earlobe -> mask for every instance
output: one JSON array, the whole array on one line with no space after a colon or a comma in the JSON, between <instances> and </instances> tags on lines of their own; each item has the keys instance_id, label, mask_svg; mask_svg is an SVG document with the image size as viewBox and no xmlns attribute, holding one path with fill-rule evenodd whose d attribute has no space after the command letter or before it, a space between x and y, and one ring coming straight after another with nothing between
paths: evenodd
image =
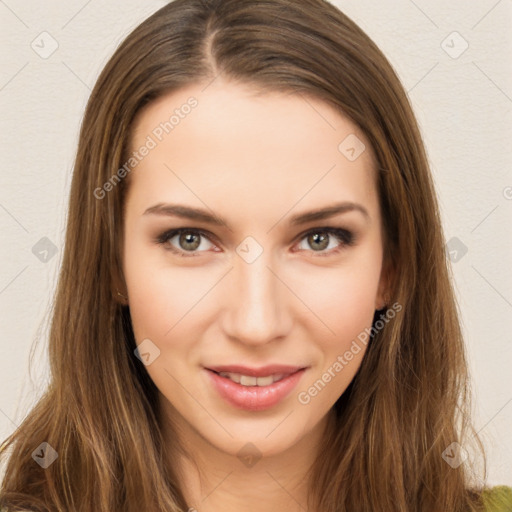
<instances>
[{"instance_id":1,"label":"earlobe","mask_svg":"<svg viewBox=\"0 0 512 512\"><path fill-rule=\"evenodd\" d=\"M387 295L382 295L384 294L379 293L376 298L375 305L375 310L378 311L385 309L387 306L389 301Z\"/></svg>"},{"instance_id":2,"label":"earlobe","mask_svg":"<svg viewBox=\"0 0 512 512\"><path fill-rule=\"evenodd\" d=\"M389 296L386 294L383 296L378 296L378 297L375 304L375 310L378 311L385 309L389 306L390 300Z\"/></svg>"},{"instance_id":3,"label":"earlobe","mask_svg":"<svg viewBox=\"0 0 512 512\"><path fill-rule=\"evenodd\" d=\"M389 262L385 262L382 267L380 279L375 303L375 307L376 311L384 309L388 307L391 301L390 290L391 292L394 273L394 270Z\"/></svg>"},{"instance_id":4,"label":"earlobe","mask_svg":"<svg viewBox=\"0 0 512 512\"><path fill-rule=\"evenodd\" d=\"M119 303L123 305L128 305L128 296L124 282L122 278L116 274L112 279L111 288L114 301Z\"/></svg>"},{"instance_id":5,"label":"earlobe","mask_svg":"<svg viewBox=\"0 0 512 512\"><path fill-rule=\"evenodd\" d=\"M115 296L117 301L118 302L124 305L127 305L128 303L128 299L125 295L118 291L117 291Z\"/></svg>"}]
</instances>

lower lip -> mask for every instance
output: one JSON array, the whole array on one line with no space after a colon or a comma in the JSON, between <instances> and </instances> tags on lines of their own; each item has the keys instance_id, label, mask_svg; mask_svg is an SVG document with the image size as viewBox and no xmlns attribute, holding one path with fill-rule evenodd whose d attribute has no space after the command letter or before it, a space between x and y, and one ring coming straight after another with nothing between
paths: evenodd
<instances>
[{"instance_id":1,"label":"lower lip","mask_svg":"<svg viewBox=\"0 0 512 512\"><path fill-rule=\"evenodd\" d=\"M288 395L297 385L303 374L306 369L302 369L268 386L244 386L235 382L228 378L222 377L211 370L207 370L213 385L221 396L232 405L238 408L250 411L259 411L268 409L276 405Z\"/></svg>"}]
</instances>

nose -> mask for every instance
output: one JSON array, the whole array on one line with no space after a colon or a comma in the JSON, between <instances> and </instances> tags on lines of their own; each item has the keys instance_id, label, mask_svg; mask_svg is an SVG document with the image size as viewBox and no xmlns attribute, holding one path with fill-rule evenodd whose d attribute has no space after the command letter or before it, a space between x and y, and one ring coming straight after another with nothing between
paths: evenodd
<instances>
[{"instance_id":1,"label":"nose","mask_svg":"<svg viewBox=\"0 0 512 512\"><path fill-rule=\"evenodd\" d=\"M224 314L221 321L225 333L228 338L233 339L248 345L258 346L286 336L291 328L292 322L291 312L289 308L290 292L276 275L280 274L273 267L270 256L264 251L254 262L248 263L237 256L235 260L234 267L229 276L229 283L225 291L226 295Z\"/></svg>"}]
</instances>

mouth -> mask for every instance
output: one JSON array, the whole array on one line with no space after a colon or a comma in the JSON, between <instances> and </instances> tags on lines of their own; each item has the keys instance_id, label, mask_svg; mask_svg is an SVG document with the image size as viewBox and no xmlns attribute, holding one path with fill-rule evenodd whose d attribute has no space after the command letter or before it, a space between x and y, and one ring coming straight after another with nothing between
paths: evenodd
<instances>
[{"instance_id":1,"label":"mouth","mask_svg":"<svg viewBox=\"0 0 512 512\"><path fill-rule=\"evenodd\" d=\"M251 368L236 366L213 367L205 369L210 378L210 382L221 397L236 408L252 411L259 411L271 408L283 400L296 386L307 368L296 366L272 365L262 368Z\"/></svg>"}]
</instances>

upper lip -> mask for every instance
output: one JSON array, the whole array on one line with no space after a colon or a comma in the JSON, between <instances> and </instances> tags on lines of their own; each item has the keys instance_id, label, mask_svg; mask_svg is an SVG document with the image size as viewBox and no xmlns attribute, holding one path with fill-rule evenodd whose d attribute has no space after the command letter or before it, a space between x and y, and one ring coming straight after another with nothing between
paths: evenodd
<instances>
[{"instance_id":1,"label":"upper lip","mask_svg":"<svg viewBox=\"0 0 512 512\"><path fill-rule=\"evenodd\" d=\"M207 369L219 373L223 372L230 373L237 373L248 376L263 377L278 374L283 374L287 375L292 374L300 370L306 368L301 366L293 366L289 365L273 364L257 368L233 364L235 365L223 365L206 367Z\"/></svg>"}]
</instances>

